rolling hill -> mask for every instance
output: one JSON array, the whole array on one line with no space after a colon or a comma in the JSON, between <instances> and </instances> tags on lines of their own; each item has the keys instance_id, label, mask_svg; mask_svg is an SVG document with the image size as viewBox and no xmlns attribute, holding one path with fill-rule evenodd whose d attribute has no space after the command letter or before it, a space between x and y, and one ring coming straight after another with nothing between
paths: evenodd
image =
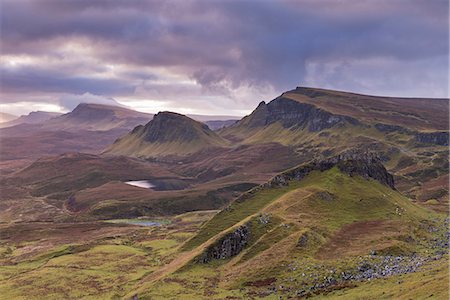
<instances>
[{"instance_id":1,"label":"rolling hill","mask_svg":"<svg viewBox=\"0 0 450 300\"><path fill-rule=\"evenodd\" d=\"M79 152L98 153L114 142L118 137L126 133L131 129L140 124L146 124L154 115L142 113L121 107L95 104L81 103L72 111L63 115L43 112L31 113L22 120L18 119L17 124L0 129L0 133L2 137L2 142L0 160L11 160L18 159L31 160L48 155L56 155L68 152Z\"/></svg>"},{"instance_id":2,"label":"rolling hill","mask_svg":"<svg viewBox=\"0 0 450 300\"><path fill-rule=\"evenodd\" d=\"M123 107L95 104L81 103L72 111L57 118L50 120L44 124L43 128L50 130L66 130L64 131L77 130L106 131L117 128L126 129L130 129L140 124L144 124L153 117L153 115L139 112L129 109Z\"/></svg>"},{"instance_id":3,"label":"rolling hill","mask_svg":"<svg viewBox=\"0 0 450 300\"><path fill-rule=\"evenodd\" d=\"M10 127L22 124L40 124L45 122L53 118L57 117L61 115L61 113L53 112L37 111L33 111L35 112L31 112L27 115L23 115L19 117L16 117L8 121L0 123L0 128L3 128Z\"/></svg>"},{"instance_id":4,"label":"rolling hill","mask_svg":"<svg viewBox=\"0 0 450 300\"><path fill-rule=\"evenodd\" d=\"M136 127L127 135L118 139L115 143L104 152L105 154L124 155L138 157L153 157L174 155L181 156L194 153L202 149L227 146L229 143L211 130L204 124L193 120L183 115L170 112L160 112L149 122L144 127L143 125Z\"/></svg>"},{"instance_id":5,"label":"rolling hill","mask_svg":"<svg viewBox=\"0 0 450 300\"><path fill-rule=\"evenodd\" d=\"M17 116L10 114L2 112L0 112L0 123L4 123L9 122L13 120L18 118Z\"/></svg>"}]
</instances>

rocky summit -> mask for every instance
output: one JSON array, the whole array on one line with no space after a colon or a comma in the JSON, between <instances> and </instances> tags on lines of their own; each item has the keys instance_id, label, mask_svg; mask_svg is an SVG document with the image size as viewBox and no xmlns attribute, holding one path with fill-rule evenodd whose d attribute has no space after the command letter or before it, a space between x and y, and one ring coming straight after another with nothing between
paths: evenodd
<instances>
[{"instance_id":1,"label":"rocky summit","mask_svg":"<svg viewBox=\"0 0 450 300\"><path fill-rule=\"evenodd\" d=\"M183 115L171 112L161 112L156 114L153 120L149 122L144 126L139 126L134 129L132 133L142 137L144 141L151 143L155 143L157 142L162 143L174 141L179 141L188 142L204 138L205 136L209 137L214 135L206 124L199 123Z\"/></svg>"},{"instance_id":2,"label":"rocky summit","mask_svg":"<svg viewBox=\"0 0 450 300\"><path fill-rule=\"evenodd\" d=\"M181 156L189 153L193 153L205 148L226 146L228 142L209 129L206 124L198 122L184 115L171 112L160 112L154 116L152 120L145 125L140 125L136 127L128 134L118 139L105 153L144 157L151 157L171 155L176 155Z\"/></svg>"}]
</instances>

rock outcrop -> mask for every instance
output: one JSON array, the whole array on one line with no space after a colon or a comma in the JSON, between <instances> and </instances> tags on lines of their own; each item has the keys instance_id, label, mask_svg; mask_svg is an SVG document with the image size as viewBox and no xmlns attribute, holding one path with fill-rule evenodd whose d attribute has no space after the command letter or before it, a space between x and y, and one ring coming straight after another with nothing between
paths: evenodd
<instances>
[{"instance_id":1,"label":"rock outcrop","mask_svg":"<svg viewBox=\"0 0 450 300\"><path fill-rule=\"evenodd\" d=\"M331 127L343 125L347 122L355 125L360 123L357 120L351 117L333 114L310 104L303 103L280 96L267 104L262 101L252 113L236 124L238 126L243 125L252 128L266 126L276 122L281 123L284 128L289 128L293 127L298 128L306 128L312 132L317 132Z\"/></svg>"},{"instance_id":2,"label":"rock outcrop","mask_svg":"<svg viewBox=\"0 0 450 300\"><path fill-rule=\"evenodd\" d=\"M215 243L206 249L202 255L197 259L198 262L203 263L207 263L215 259L226 259L236 255L240 253L247 244L249 239L250 233L249 225L242 225L232 232L227 234Z\"/></svg>"},{"instance_id":3,"label":"rock outcrop","mask_svg":"<svg viewBox=\"0 0 450 300\"><path fill-rule=\"evenodd\" d=\"M374 126L375 128L381 132L388 133L396 132L408 134L412 131L408 129L401 126L388 124L380 123L376 123Z\"/></svg>"},{"instance_id":4,"label":"rock outcrop","mask_svg":"<svg viewBox=\"0 0 450 300\"><path fill-rule=\"evenodd\" d=\"M385 168L378 157L371 153L360 153L356 151L348 151L334 157L322 160L315 160L309 163L304 164L286 171L275 176L271 180L266 183L256 187L241 195L236 201L243 201L249 198L255 193L265 188L273 188L288 185L290 180L301 180L313 171L325 171L337 166L340 171L351 176L357 175L367 179L371 178L395 190L394 179L392 175Z\"/></svg>"},{"instance_id":5,"label":"rock outcrop","mask_svg":"<svg viewBox=\"0 0 450 300\"><path fill-rule=\"evenodd\" d=\"M423 143L439 145L444 146L448 146L449 144L449 132L417 132L415 136L416 141Z\"/></svg>"},{"instance_id":6,"label":"rock outcrop","mask_svg":"<svg viewBox=\"0 0 450 300\"><path fill-rule=\"evenodd\" d=\"M325 171L337 166L341 172L343 172L351 176L359 175L367 179L371 178L394 189L394 181L393 177L385 168L378 157L370 153L345 152L345 153L339 155L328 159L314 161L305 165L289 170L276 176L267 184L271 186L284 185L290 180L300 180L314 170Z\"/></svg>"},{"instance_id":7,"label":"rock outcrop","mask_svg":"<svg viewBox=\"0 0 450 300\"><path fill-rule=\"evenodd\" d=\"M161 143L175 141L189 142L201 138L201 135L213 135L211 131L206 124L200 123L180 114L169 112L160 112L154 116L153 120L147 123L141 130L143 139L147 142L153 143L157 142Z\"/></svg>"}]
</instances>

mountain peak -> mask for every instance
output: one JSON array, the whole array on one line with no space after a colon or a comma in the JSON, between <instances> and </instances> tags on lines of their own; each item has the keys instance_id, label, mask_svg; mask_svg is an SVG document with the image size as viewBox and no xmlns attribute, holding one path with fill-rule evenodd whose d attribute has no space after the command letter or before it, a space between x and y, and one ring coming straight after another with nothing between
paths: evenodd
<instances>
[{"instance_id":1,"label":"mountain peak","mask_svg":"<svg viewBox=\"0 0 450 300\"><path fill-rule=\"evenodd\" d=\"M45 124L48 128L57 128L60 130L95 130L104 131L118 128L128 130L134 127L138 124L143 124L153 117L153 115L139 112L123 107L109 105L90 103L81 103L72 110L72 111L50 121Z\"/></svg>"},{"instance_id":2,"label":"mountain peak","mask_svg":"<svg viewBox=\"0 0 450 300\"><path fill-rule=\"evenodd\" d=\"M227 145L228 143L209 128L207 125L194 120L184 115L172 112L164 111L155 115L153 119L144 126L136 126L130 133L116 141L106 152L107 153L143 157L152 157L172 155L184 155L196 152L204 148L213 147L222 147Z\"/></svg>"},{"instance_id":3,"label":"mountain peak","mask_svg":"<svg viewBox=\"0 0 450 300\"><path fill-rule=\"evenodd\" d=\"M342 125L347 122L354 124L359 123L355 119L345 116L333 114L308 103L303 103L287 98L283 95L271 101L267 105L265 102L261 102L253 112L238 123L234 128L241 126L252 128L268 126L274 123L278 122L285 128L297 127L300 128L307 128L309 131L314 132L340 125Z\"/></svg>"},{"instance_id":4,"label":"mountain peak","mask_svg":"<svg viewBox=\"0 0 450 300\"><path fill-rule=\"evenodd\" d=\"M165 112L160 112L154 116L153 120L145 125L142 130L144 140L151 143L158 142L165 142L176 141L189 142L200 138L204 135L211 136L213 135L212 131L207 127L207 125L196 121L184 115L172 112L164 111Z\"/></svg>"}]
</instances>

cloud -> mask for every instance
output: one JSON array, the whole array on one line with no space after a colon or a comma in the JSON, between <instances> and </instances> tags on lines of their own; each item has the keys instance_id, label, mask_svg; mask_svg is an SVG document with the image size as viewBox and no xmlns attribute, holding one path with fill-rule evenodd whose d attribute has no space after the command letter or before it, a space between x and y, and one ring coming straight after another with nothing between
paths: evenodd
<instances>
[{"instance_id":1,"label":"cloud","mask_svg":"<svg viewBox=\"0 0 450 300\"><path fill-rule=\"evenodd\" d=\"M7 62L2 68L2 93L8 93L8 101L19 101L33 93L57 100L64 94L81 94L88 93L123 99L146 99L171 106L186 107L199 111L208 106L214 113L223 113L231 107L241 110L250 109L264 97L268 100L275 95L304 83L364 93L395 95L448 97L449 3L445 0L378 0L224 1L191 0L187 1L115 1L101 0L59 1L3 0L2 5L2 61Z\"/></svg>"},{"instance_id":2,"label":"cloud","mask_svg":"<svg viewBox=\"0 0 450 300\"><path fill-rule=\"evenodd\" d=\"M106 98L102 96L95 95L88 93L80 95L64 95L60 97L59 101L59 105L65 109L71 111L77 106L81 103L101 104L106 105L118 106L125 107L125 106L119 103L113 98Z\"/></svg>"}]
</instances>

